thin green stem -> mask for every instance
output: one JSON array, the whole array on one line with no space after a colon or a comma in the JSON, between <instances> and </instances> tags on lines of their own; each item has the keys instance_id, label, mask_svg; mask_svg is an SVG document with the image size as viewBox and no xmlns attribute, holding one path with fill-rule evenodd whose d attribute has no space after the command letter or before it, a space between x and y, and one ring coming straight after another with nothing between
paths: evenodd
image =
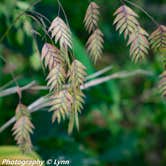
<instances>
[{"instance_id":1,"label":"thin green stem","mask_svg":"<svg viewBox=\"0 0 166 166\"><path fill-rule=\"evenodd\" d=\"M39 27L41 27L44 33L46 34L46 36L48 36L49 39L49 38L52 44L53 44L52 38L50 36L48 33L44 25L41 23L41 20L40 21L38 19L42 18L39 16L34 17L33 15L26 13L26 16L28 16L31 18L37 23L37 25L39 25ZM39 18L37 19L37 18ZM37 17L37 18L36 18Z\"/></svg>"},{"instance_id":2,"label":"thin green stem","mask_svg":"<svg viewBox=\"0 0 166 166\"><path fill-rule=\"evenodd\" d=\"M13 84L14 80L13 79L11 80L4 85L0 87L0 91L1 91ZM17 80L21 77L19 76L15 77L15 79Z\"/></svg>"},{"instance_id":3,"label":"thin green stem","mask_svg":"<svg viewBox=\"0 0 166 166\"><path fill-rule=\"evenodd\" d=\"M151 21L155 24L157 25L155 26L159 26L160 25L148 12L140 6L136 4L135 3L128 0L124 0L122 1L126 2L131 5L137 8L143 12L145 15L146 13L147 18L148 16L150 20L151 18Z\"/></svg>"},{"instance_id":4,"label":"thin green stem","mask_svg":"<svg viewBox=\"0 0 166 166\"><path fill-rule=\"evenodd\" d=\"M0 43L3 41L10 31L15 24L20 18L21 17L25 14L25 12L34 6L42 0L38 0L30 4L30 6L25 10L19 14L13 22L7 29L0 39Z\"/></svg>"},{"instance_id":5,"label":"thin green stem","mask_svg":"<svg viewBox=\"0 0 166 166\"><path fill-rule=\"evenodd\" d=\"M57 0L58 4L60 8L59 9L61 8L65 18L66 22L67 25L70 30L70 27L68 19L65 11L62 4L61 4L60 0ZM70 65L70 61L69 57L65 57L68 58L68 62L67 63L69 67ZM71 54L73 58L74 57L75 59L73 49ZM58 14L59 16L59 12L58 10ZM68 56L68 55L67 54L67 56Z\"/></svg>"},{"instance_id":6,"label":"thin green stem","mask_svg":"<svg viewBox=\"0 0 166 166\"><path fill-rule=\"evenodd\" d=\"M31 10L27 11L35 14L46 20L48 23L52 23L51 22L47 17L42 14L38 12L33 10Z\"/></svg>"},{"instance_id":7,"label":"thin green stem","mask_svg":"<svg viewBox=\"0 0 166 166\"><path fill-rule=\"evenodd\" d=\"M69 27L70 27L69 24L67 16L63 7L60 1L61 0L57 0L59 7L61 8L65 18L66 22L68 26Z\"/></svg>"},{"instance_id":8,"label":"thin green stem","mask_svg":"<svg viewBox=\"0 0 166 166\"><path fill-rule=\"evenodd\" d=\"M19 99L19 104L21 102L22 94L22 92L20 88L16 78L12 70L9 71L11 76L13 80L13 83L14 81L17 87L17 92ZM0 56L0 60L1 59L7 64L8 63L6 59L4 57ZM10 64L10 63L9 62L9 64Z\"/></svg>"}]
</instances>

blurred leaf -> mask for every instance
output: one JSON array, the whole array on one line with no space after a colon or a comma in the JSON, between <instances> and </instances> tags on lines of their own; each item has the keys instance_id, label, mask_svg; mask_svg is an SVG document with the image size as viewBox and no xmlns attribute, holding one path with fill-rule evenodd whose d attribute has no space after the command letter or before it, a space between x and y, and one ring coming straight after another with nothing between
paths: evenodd
<instances>
[{"instance_id":1,"label":"blurred leaf","mask_svg":"<svg viewBox=\"0 0 166 166\"><path fill-rule=\"evenodd\" d=\"M94 72L94 68L90 60L90 58L89 58L87 53L86 52L85 48L81 43L79 39L74 35L73 36L73 40L74 50L74 54L78 60L79 60L85 65L87 69L87 73L90 74Z\"/></svg>"},{"instance_id":2,"label":"blurred leaf","mask_svg":"<svg viewBox=\"0 0 166 166\"><path fill-rule=\"evenodd\" d=\"M4 159L15 160L19 159L20 160L35 160L39 159L39 160L41 159L38 154L34 152L27 154L23 154L20 149L16 146L0 146L0 162L1 164Z\"/></svg>"},{"instance_id":3,"label":"blurred leaf","mask_svg":"<svg viewBox=\"0 0 166 166\"><path fill-rule=\"evenodd\" d=\"M28 2L20 1L18 1L16 2L17 6L18 7L22 10L25 10L30 6Z\"/></svg>"},{"instance_id":4,"label":"blurred leaf","mask_svg":"<svg viewBox=\"0 0 166 166\"><path fill-rule=\"evenodd\" d=\"M33 69L37 71L40 69L41 69L41 64L39 55L36 53L34 53L30 58L30 63Z\"/></svg>"}]
</instances>

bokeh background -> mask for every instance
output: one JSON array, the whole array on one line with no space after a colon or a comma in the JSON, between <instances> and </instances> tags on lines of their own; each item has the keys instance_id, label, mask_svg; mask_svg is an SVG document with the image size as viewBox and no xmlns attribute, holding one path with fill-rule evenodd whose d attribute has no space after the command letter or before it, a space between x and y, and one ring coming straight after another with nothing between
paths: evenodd
<instances>
[{"instance_id":1,"label":"bokeh background","mask_svg":"<svg viewBox=\"0 0 166 166\"><path fill-rule=\"evenodd\" d=\"M92 64L84 48L88 35L83 26L83 18L89 2L88 0L60 0L66 13L74 38L74 52L76 57L86 65L89 74L101 69L109 65L114 67L108 74L126 70L133 71L140 68L146 70L154 72L153 76L136 76L131 78L112 80L103 84L86 90L86 103L83 111L80 117L80 132L75 131L70 137L67 133L67 122L61 123L60 125L51 123L51 114L45 109L32 114L32 120L36 128L32 137L34 149L43 159L64 157L72 161L72 166L96 166L94 165L103 166L158 166L166 165L166 103L159 94L157 88L158 77L163 70L163 68L160 55L155 55L151 51L147 61L142 64L133 64L130 59L129 52L123 37L118 34L112 24L114 11L121 5L120 0L95 0L100 6L101 16L100 25L105 37L105 45L104 54L101 60L95 65ZM41 63L39 58L41 48L46 38L46 36L42 29L49 26L49 23L45 20L42 26L38 24L32 16L36 17L40 13L44 15L51 21L57 16L58 10L58 4L56 0L43 0L27 12L18 20L14 22L18 15L28 7L34 1L24 0L0 0L0 38L13 23L13 26L0 44L0 56L5 58L9 64L0 59L0 91L12 78L9 72L12 70L18 80L20 86L24 85L34 80L41 85L46 85L45 79L46 73L43 72ZM139 0L134 2L138 4L151 14L160 24L166 24L166 0ZM0 98L0 126L13 116L18 102L18 95L11 95L6 97ZM28 105L41 96L47 94L49 91L27 91L23 93L23 103ZM140 16L141 25L150 33L156 28L154 23L143 13L137 9L132 7ZM0 145L16 145L11 132L11 126L2 133L0 133ZM15 86L15 83L11 83L8 87ZM62 11L59 14L64 18Z\"/></svg>"}]
</instances>

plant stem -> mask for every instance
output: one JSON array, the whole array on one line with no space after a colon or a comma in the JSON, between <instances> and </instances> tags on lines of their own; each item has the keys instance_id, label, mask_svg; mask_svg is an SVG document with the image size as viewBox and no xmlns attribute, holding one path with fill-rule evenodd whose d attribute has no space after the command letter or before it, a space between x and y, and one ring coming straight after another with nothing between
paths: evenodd
<instances>
[{"instance_id":1,"label":"plant stem","mask_svg":"<svg viewBox=\"0 0 166 166\"><path fill-rule=\"evenodd\" d=\"M149 76L153 75L153 73L149 71L141 70L143 69L139 69L134 71L128 72L130 71L124 71L116 73L103 77L92 80L86 83L80 87L83 90L87 89L91 87L94 87L101 84L114 79L118 79L131 77L137 75L149 75ZM29 104L28 108L30 111L30 113L36 112L42 109L50 106L50 103L48 99L48 95L41 97L35 101L30 105ZM0 127L0 133L2 132L16 121L15 117L12 117L12 118L5 123L5 124ZM26 88L25 86L24 89L29 89L33 86L29 84ZM14 92L13 90L11 94ZM13 89L14 91L14 88Z\"/></svg>"},{"instance_id":2,"label":"plant stem","mask_svg":"<svg viewBox=\"0 0 166 166\"><path fill-rule=\"evenodd\" d=\"M140 6L136 4L135 3L128 0L124 0L122 1L126 2L135 7L142 11L146 16L147 14L147 18L148 16L150 20L151 18L151 21L155 24L157 25L155 26L159 26L159 23L146 11L144 10L146 9L144 9Z\"/></svg>"},{"instance_id":3,"label":"plant stem","mask_svg":"<svg viewBox=\"0 0 166 166\"><path fill-rule=\"evenodd\" d=\"M27 9L20 13L13 22L7 29L0 39L0 43L3 41L10 31L14 25L20 18L21 17L25 14L26 11L30 9L30 8L34 6L42 0L38 0L36 1L31 4L30 5Z\"/></svg>"}]
</instances>

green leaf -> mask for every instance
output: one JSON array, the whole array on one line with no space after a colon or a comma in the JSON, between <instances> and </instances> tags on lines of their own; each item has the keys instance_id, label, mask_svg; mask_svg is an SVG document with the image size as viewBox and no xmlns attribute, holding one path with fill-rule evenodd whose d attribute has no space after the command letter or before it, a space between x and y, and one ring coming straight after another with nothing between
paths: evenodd
<instances>
[{"instance_id":1,"label":"green leaf","mask_svg":"<svg viewBox=\"0 0 166 166\"><path fill-rule=\"evenodd\" d=\"M89 58L84 46L83 45L77 37L78 36L73 35L73 49L75 57L84 64L85 67L86 65L87 71L88 74L92 74L95 70L90 60L90 58Z\"/></svg>"}]
</instances>

